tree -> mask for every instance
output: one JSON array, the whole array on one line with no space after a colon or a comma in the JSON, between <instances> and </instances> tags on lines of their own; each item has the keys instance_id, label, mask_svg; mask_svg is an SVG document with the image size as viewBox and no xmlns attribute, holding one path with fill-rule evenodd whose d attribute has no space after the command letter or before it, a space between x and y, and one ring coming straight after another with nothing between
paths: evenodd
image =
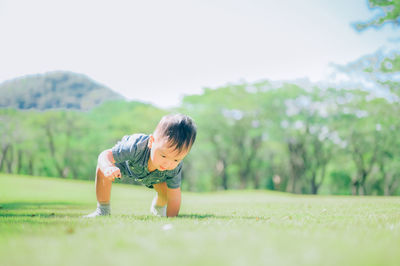
<instances>
[{"instance_id":1,"label":"tree","mask_svg":"<svg viewBox=\"0 0 400 266\"><path fill-rule=\"evenodd\" d=\"M20 135L21 131L18 127L18 119L16 119L17 115L16 111L11 109L1 110L0 117L1 150L0 157L0 171L2 171L3 167L7 166L7 170L10 174L12 172L13 154L14 149L15 137Z\"/></svg>"},{"instance_id":2,"label":"tree","mask_svg":"<svg viewBox=\"0 0 400 266\"><path fill-rule=\"evenodd\" d=\"M400 0L368 0L368 4L371 9L378 9L380 12L380 14L367 21L363 22L358 22L354 24L355 29L360 31L365 30L372 27L375 28L381 28L386 24L390 24L396 27L400 26Z\"/></svg>"},{"instance_id":3,"label":"tree","mask_svg":"<svg viewBox=\"0 0 400 266\"><path fill-rule=\"evenodd\" d=\"M185 96L182 110L194 118L198 126L199 131L196 152L203 155L195 164L205 161L207 166L201 170L202 174L207 175L213 189L244 188L261 188L267 178L266 173L270 173L270 164L264 162L269 156L269 150L265 146L265 139L268 133L272 118L279 111L273 110L271 102L277 99L271 98L272 92L266 90L267 81L253 84L244 83L226 86L215 89L205 89L202 95Z\"/></svg>"},{"instance_id":4,"label":"tree","mask_svg":"<svg viewBox=\"0 0 400 266\"><path fill-rule=\"evenodd\" d=\"M333 100L336 95L333 90L332 92L315 87L306 91L299 88L298 96L293 99L286 100L287 109L284 123L286 128L284 133L287 142L289 154L289 163L292 174L291 178L288 183L287 191L301 193L308 193L317 194L326 176L326 168L335 151L334 146L337 137L337 133L332 129L331 122L332 114L335 110L336 106Z\"/></svg>"},{"instance_id":5,"label":"tree","mask_svg":"<svg viewBox=\"0 0 400 266\"><path fill-rule=\"evenodd\" d=\"M377 162L382 181L384 188L384 195L392 194L400 182L399 178L397 174L399 170L398 165L395 161L394 156L399 153L392 148L398 147L398 135L396 130L398 123L396 118L400 115L399 101L400 91L400 81L398 75L400 71L400 53L397 51L392 51L390 54L378 57L377 64L370 64L364 70L371 80L389 89L392 94L398 97L392 97L391 104L386 104L385 111L380 111L381 115L381 119L377 124L379 129L377 134L381 140L380 147L377 153ZM400 0L368 0L369 8L379 10L379 14L367 21L355 23L354 26L356 30L363 31L371 28L380 29L385 25L391 25L397 28L400 24Z\"/></svg>"}]
</instances>

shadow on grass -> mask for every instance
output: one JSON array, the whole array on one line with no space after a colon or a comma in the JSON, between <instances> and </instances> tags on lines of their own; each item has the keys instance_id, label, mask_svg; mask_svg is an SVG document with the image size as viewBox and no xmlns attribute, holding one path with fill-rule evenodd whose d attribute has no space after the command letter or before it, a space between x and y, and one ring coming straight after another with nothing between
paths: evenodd
<instances>
[{"instance_id":1,"label":"shadow on grass","mask_svg":"<svg viewBox=\"0 0 400 266\"><path fill-rule=\"evenodd\" d=\"M75 202L60 201L36 202L24 202L16 202L0 203L0 217L33 217L48 218L61 217L82 218L83 214L75 212L77 207L79 208L88 205ZM191 219L195 220L208 219L236 219L259 220L267 220L271 217L255 216L243 216L234 214L230 215L202 214L192 213L194 214L181 214L174 219ZM147 221L161 218L150 215L125 215L111 216L138 220ZM70 212L71 208L75 210L74 212ZM105 219L109 217L101 217Z\"/></svg>"},{"instance_id":2,"label":"shadow on grass","mask_svg":"<svg viewBox=\"0 0 400 266\"><path fill-rule=\"evenodd\" d=\"M178 216L178 218L191 219L201 219L216 218L220 218L216 215L212 214L182 214ZM222 218L222 217L223 216L219 217Z\"/></svg>"},{"instance_id":3,"label":"shadow on grass","mask_svg":"<svg viewBox=\"0 0 400 266\"><path fill-rule=\"evenodd\" d=\"M175 219L206 219L238 219L259 220L269 220L270 218L271 217L253 216L245 216L235 215L229 216L225 215L205 214L180 214L180 215L174 218ZM168 219L166 218L162 218L150 215L118 215L118 217L131 219L144 221L158 219Z\"/></svg>"},{"instance_id":4,"label":"shadow on grass","mask_svg":"<svg viewBox=\"0 0 400 266\"><path fill-rule=\"evenodd\" d=\"M240 219L259 220L266 220L270 219L270 217L254 216L248 216L234 215L234 214L230 216L226 215L205 214L204 214L184 214L180 215L176 218L189 219Z\"/></svg>"},{"instance_id":5,"label":"shadow on grass","mask_svg":"<svg viewBox=\"0 0 400 266\"><path fill-rule=\"evenodd\" d=\"M43 213L25 214L7 213L0 213L0 217L25 217L29 218L34 217L47 218L51 218L56 217L55 213Z\"/></svg>"},{"instance_id":6,"label":"shadow on grass","mask_svg":"<svg viewBox=\"0 0 400 266\"><path fill-rule=\"evenodd\" d=\"M56 201L54 202L50 201L48 202L16 202L0 203L0 211L2 210L23 209L32 209L49 208L46 206L49 206L53 208L57 205L62 206L74 206L85 205L80 203L72 202Z\"/></svg>"},{"instance_id":7,"label":"shadow on grass","mask_svg":"<svg viewBox=\"0 0 400 266\"><path fill-rule=\"evenodd\" d=\"M158 217L150 214L148 215L119 215L116 217L126 218L131 219L144 221L148 220L163 219L168 219L165 217ZM176 217L174 217L174 219L178 219L180 218L185 219L189 218L190 219L200 219L217 218L221 218L223 217L219 217L213 214L183 214Z\"/></svg>"},{"instance_id":8,"label":"shadow on grass","mask_svg":"<svg viewBox=\"0 0 400 266\"><path fill-rule=\"evenodd\" d=\"M14 202L0 203L0 217L32 217L51 218L57 216L54 212L63 212L68 209L72 208L76 208L78 206L82 206L82 204L74 202L54 201L55 202L48 201L50 202ZM64 212L62 215L65 216Z\"/></svg>"}]
</instances>

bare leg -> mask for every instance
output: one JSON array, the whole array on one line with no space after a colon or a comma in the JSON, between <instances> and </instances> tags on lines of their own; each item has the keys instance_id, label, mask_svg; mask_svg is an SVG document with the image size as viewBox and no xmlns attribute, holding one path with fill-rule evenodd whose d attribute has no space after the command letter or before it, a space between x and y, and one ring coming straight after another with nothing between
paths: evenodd
<instances>
[{"instance_id":1,"label":"bare leg","mask_svg":"<svg viewBox=\"0 0 400 266\"><path fill-rule=\"evenodd\" d=\"M112 181L108 178L106 178L101 170L97 166L96 173L96 182L95 180L96 193L97 201L101 204L109 204L111 196L111 191Z\"/></svg>"},{"instance_id":2,"label":"bare leg","mask_svg":"<svg viewBox=\"0 0 400 266\"><path fill-rule=\"evenodd\" d=\"M157 193L157 197L156 206L165 206L167 203L167 187L166 182L161 183L155 184L153 186Z\"/></svg>"},{"instance_id":3,"label":"bare leg","mask_svg":"<svg viewBox=\"0 0 400 266\"><path fill-rule=\"evenodd\" d=\"M96 195L98 203L97 204L97 209L92 213L85 216L83 217L88 218L93 218L99 216L103 216L110 215L110 204L111 191L112 181L108 178L106 178L101 170L97 167L96 172L96 179L95 183L96 191Z\"/></svg>"},{"instance_id":4,"label":"bare leg","mask_svg":"<svg viewBox=\"0 0 400 266\"><path fill-rule=\"evenodd\" d=\"M151 205L150 212L154 215L164 217L166 216L167 204L167 188L166 181L162 183L154 184L153 186L157 193L156 197L153 200Z\"/></svg>"}]
</instances>

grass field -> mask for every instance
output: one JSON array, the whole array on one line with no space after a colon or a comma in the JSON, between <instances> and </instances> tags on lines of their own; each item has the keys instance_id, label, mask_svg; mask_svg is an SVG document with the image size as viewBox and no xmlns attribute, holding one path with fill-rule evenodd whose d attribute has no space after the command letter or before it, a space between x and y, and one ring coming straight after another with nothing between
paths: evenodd
<instances>
[{"instance_id":1,"label":"grass field","mask_svg":"<svg viewBox=\"0 0 400 266\"><path fill-rule=\"evenodd\" d=\"M158 218L149 215L149 206L155 191L142 187L114 184L112 194L112 216L93 219L80 218L95 209L96 204L93 183L89 182L44 178L0 175L0 266L17 265L172 265L400 265L400 197L349 197L303 196L265 191L236 191L198 194L184 192L180 218Z\"/></svg>"}]
</instances>

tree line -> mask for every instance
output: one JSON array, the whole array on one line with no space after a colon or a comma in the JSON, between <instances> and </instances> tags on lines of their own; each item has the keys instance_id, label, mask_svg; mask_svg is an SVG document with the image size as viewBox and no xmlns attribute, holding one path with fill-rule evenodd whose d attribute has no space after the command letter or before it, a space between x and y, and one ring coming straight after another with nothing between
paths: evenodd
<instances>
[{"instance_id":1,"label":"tree line","mask_svg":"<svg viewBox=\"0 0 400 266\"><path fill-rule=\"evenodd\" d=\"M198 127L198 137L192 151L186 159L183 175L183 188L192 191L203 191L235 189L270 189L289 192L317 194L394 195L400 193L400 163L397 159L400 154L400 123L398 119L400 114L398 84L392 82L385 85L390 89L387 95L379 96L362 89L327 88L312 87L306 88L293 84L273 85L267 81L253 83L230 84L216 89L205 89L201 95L185 96L180 107L173 110L160 109L148 104L122 101L107 102L89 111L54 110L42 111L26 111L11 109L0 109L0 128L1 136L0 171L9 173L93 180L98 154L103 150L111 147L125 135L139 132L150 134L162 116L170 112L180 112L188 114L195 120ZM132 179L126 178L120 182L132 183Z\"/></svg>"}]
</instances>

